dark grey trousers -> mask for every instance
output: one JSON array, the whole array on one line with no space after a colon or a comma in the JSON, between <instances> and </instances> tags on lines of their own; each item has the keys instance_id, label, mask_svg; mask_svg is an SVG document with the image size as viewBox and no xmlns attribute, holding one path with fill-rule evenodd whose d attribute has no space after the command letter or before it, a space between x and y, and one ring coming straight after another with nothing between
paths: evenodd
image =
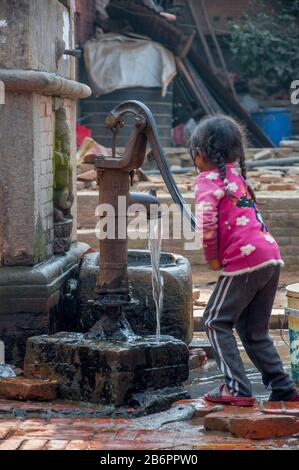
<instances>
[{"instance_id":1,"label":"dark grey trousers","mask_svg":"<svg viewBox=\"0 0 299 470\"><path fill-rule=\"evenodd\" d=\"M224 376L228 390L236 396L252 396L251 384L246 375L233 332L233 328L235 327L247 353L252 362L261 373L263 382L266 387L271 386L272 392L270 399L275 400L286 400L292 398L296 392L294 383L288 374L284 372L280 357L269 334L269 322L280 273L280 266L271 265L252 272L235 276L220 276L214 291L210 298L203 316L205 329L214 351L217 364Z\"/></svg>"}]
</instances>

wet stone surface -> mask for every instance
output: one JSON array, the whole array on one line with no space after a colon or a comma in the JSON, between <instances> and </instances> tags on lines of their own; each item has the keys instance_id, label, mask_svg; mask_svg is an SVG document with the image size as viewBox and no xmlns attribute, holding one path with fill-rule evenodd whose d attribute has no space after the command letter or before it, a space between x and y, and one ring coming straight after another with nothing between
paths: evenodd
<instances>
[{"instance_id":1,"label":"wet stone surface","mask_svg":"<svg viewBox=\"0 0 299 470\"><path fill-rule=\"evenodd\" d=\"M163 335L170 335L187 343L192 339L193 329L192 280L190 262L184 257L161 252L160 267L164 282L164 289L163 312L161 316L161 331ZM128 274L131 297L135 302L124 307L124 313L135 334L143 336L156 334L156 310L152 292L152 270L149 252L144 250L128 250ZM84 257L80 270L78 289L78 299L80 322L84 331L88 331L95 323L97 319L90 306L89 300L96 300L96 281L99 270L99 253L91 253Z\"/></svg>"},{"instance_id":2,"label":"wet stone surface","mask_svg":"<svg viewBox=\"0 0 299 470\"><path fill-rule=\"evenodd\" d=\"M68 404L63 405L70 411L69 415L60 416L50 415L42 418L26 419L22 416L0 419L0 450L24 450L30 448L36 450L97 450L149 450L153 449L188 450L255 450L278 449L298 449L298 436L269 439L250 439L246 437L237 437L230 432L206 431L203 425L203 419L192 416L192 408L194 407L213 414L210 405L206 406L204 402L192 403L177 404L169 411L135 419L123 419L107 417L80 417L74 414L78 404ZM241 418L242 412L239 407L233 411L233 415L237 415ZM229 414L229 407L224 407L225 414ZM0 399L0 410L4 406ZM22 406L29 407L29 403ZM85 407L80 405L81 410ZM252 410L254 414L257 410Z\"/></svg>"},{"instance_id":3,"label":"wet stone surface","mask_svg":"<svg viewBox=\"0 0 299 470\"><path fill-rule=\"evenodd\" d=\"M166 336L162 337L159 343L155 337L140 338L130 342L111 342L104 340L91 339L80 333L60 333L50 336L31 337L27 344L24 370L25 376L29 378L58 380L58 394L60 398L82 401L87 401L120 406L134 401L134 395L147 390L162 389L180 385L188 378L188 362L189 354L187 346L182 342Z\"/></svg>"},{"instance_id":4,"label":"wet stone surface","mask_svg":"<svg viewBox=\"0 0 299 470\"><path fill-rule=\"evenodd\" d=\"M223 379L212 359L205 366L191 371L189 380L183 385L193 398L188 400L183 396L179 397L177 402L170 406L175 400L175 395L180 393L180 387L171 387L162 391L150 390L133 394L135 404L120 407L95 403L80 402L57 400L53 402L24 402L12 400L0 400L0 450L4 449L77 450L81 449L90 450L96 449L117 450L157 449L198 450L241 450L298 449L299 443L298 425L299 409L297 403L284 405L291 416L281 415L281 403L264 402L262 409L257 402L253 408L244 408L211 404L199 398ZM241 354L256 397L260 400L266 400L270 392L262 386L260 374L254 368L241 347ZM287 370L289 371L289 348L282 340L279 332L271 332ZM161 396L164 401L164 412L160 412ZM170 395L168 400L166 390Z\"/></svg>"}]
</instances>

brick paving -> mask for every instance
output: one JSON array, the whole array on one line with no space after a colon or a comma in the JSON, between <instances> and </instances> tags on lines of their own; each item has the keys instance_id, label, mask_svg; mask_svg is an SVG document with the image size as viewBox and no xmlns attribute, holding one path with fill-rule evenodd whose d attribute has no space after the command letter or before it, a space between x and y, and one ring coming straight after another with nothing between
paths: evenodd
<instances>
[{"instance_id":1,"label":"brick paving","mask_svg":"<svg viewBox=\"0 0 299 470\"><path fill-rule=\"evenodd\" d=\"M268 439L256 441L243 438L236 438L227 432L209 432L204 430L203 419L198 419L173 422L168 424L163 421L154 428L149 429L151 421L150 416L148 420L143 418L131 419L95 418L53 418L49 420L43 419L0 419L0 450L148 450L231 450L293 448L297 448L299 444L299 438L289 438L272 440Z\"/></svg>"},{"instance_id":2,"label":"brick paving","mask_svg":"<svg viewBox=\"0 0 299 470\"><path fill-rule=\"evenodd\" d=\"M214 406L194 397L202 396L205 388L209 389L218 377L214 369L205 368L196 369L190 380L197 378L198 383L191 385L193 399L180 401L168 411L140 417L140 410L132 408L115 408L97 404L61 401L42 402L0 399L0 450L152 450L212 450L299 449L299 435L298 431L299 411L296 404L288 406L297 417L281 421L279 418L269 426L267 416L260 413L258 407L251 409L232 407L226 407L221 411L210 413ZM289 361L289 349L282 341L278 332L273 336L286 365ZM288 432L292 427L293 436L285 437L267 438L269 429L276 432L276 436L280 436L282 422ZM271 412L280 405L271 404ZM248 366L248 361L241 350L244 361ZM253 427L254 416L258 416ZM256 426L260 427L257 434ZM240 430L241 418L243 422Z\"/></svg>"}]
</instances>

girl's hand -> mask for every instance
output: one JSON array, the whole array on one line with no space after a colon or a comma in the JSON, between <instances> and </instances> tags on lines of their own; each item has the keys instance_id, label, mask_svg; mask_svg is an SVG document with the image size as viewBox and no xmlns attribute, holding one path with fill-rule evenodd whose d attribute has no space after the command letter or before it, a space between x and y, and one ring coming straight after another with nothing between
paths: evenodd
<instances>
[{"instance_id":1,"label":"girl's hand","mask_svg":"<svg viewBox=\"0 0 299 470\"><path fill-rule=\"evenodd\" d=\"M222 269L222 267L218 260L219 259L214 259L216 260L209 260L208 262L210 269L214 270L215 271Z\"/></svg>"}]
</instances>

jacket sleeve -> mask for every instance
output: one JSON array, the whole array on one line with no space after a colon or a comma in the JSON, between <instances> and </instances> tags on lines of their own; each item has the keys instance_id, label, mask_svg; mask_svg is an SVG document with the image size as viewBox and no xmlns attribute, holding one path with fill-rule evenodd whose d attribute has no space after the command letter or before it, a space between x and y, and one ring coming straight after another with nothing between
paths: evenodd
<instances>
[{"instance_id":1,"label":"jacket sleeve","mask_svg":"<svg viewBox=\"0 0 299 470\"><path fill-rule=\"evenodd\" d=\"M206 180L203 178L196 183L195 188L196 217L197 223L197 229L202 237L204 254L207 261L218 259L218 209L219 203L224 194L223 190L218 185L211 181Z\"/></svg>"}]
</instances>

